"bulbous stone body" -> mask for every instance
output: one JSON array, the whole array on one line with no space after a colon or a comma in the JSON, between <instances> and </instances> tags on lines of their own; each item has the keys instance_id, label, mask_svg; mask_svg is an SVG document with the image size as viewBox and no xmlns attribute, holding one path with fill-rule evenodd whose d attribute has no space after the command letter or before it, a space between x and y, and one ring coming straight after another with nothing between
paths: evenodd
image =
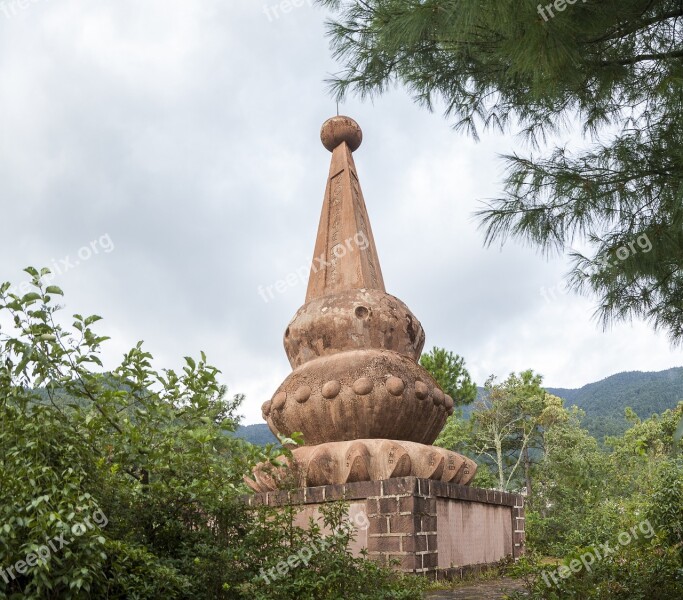
<instances>
[{"instance_id":1,"label":"bulbous stone body","mask_svg":"<svg viewBox=\"0 0 683 600\"><path fill-rule=\"evenodd\" d=\"M291 365L296 368L308 361L319 357L332 355L347 351L371 348L391 350L404 355L415 361L419 360L425 341L425 334L419 321L406 305L396 297L376 289L354 289L314 299L300 308L286 330L284 338L284 346Z\"/></svg>"},{"instance_id":2,"label":"bulbous stone body","mask_svg":"<svg viewBox=\"0 0 683 600\"><path fill-rule=\"evenodd\" d=\"M326 442L373 438L403 440L430 445L435 440L453 409L431 375L411 358L393 351L377 349L348 351L308 361L294 370L277 390L272 400L264 404L263 415L272 431L288 436L295 432L301 432L307 446Z\"/></svg>"}]
</instances>

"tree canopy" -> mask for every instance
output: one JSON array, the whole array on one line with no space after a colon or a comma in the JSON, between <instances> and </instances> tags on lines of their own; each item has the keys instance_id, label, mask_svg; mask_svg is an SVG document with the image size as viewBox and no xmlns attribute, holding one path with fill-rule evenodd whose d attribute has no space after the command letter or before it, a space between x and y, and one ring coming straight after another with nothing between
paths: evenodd
<instances>
[{"instance_id":1,"label":"tree canopy","mask_svg":"<svg viewBox=\"0 0 683 600\"><path fill-rule=\"evenodd\" d=\"M431 109L442 104L449 119L476 138L482 129L522 132L530 145L529 155L517 153L505 157L508 169L502 194L479 213L488 244L515 236L545 251L564 251L580 240L586 249L570 251L574 262L569 279L572 288L597 294L597 313L603 322L640 317L666 332L673 342L683 342L683 33L683 5L676 0L588 0L572 3L562 0L546 6L534 0L318 0L338 15L328 25L334 53L345 68L331 83L339 97L351 92L366 96L382 93L395 84L403 85L421 105ZM581 125L586 145L573 149L557 137L568 127Z\"/></svg>"},{"instance_id":2,"label":"tree canopy","mask_svg":"<svg viewBox=\"0 0 683 600\"><path fill-rule=\"evenodd\" d=\"M431 374L446 394L451 395L457 408L471 403L477 398L477 388L465 366L464 359L458 355L442 348L434 347L431 351L423 355L420 360L420 364Z\"/></svg>"}]
</instances>

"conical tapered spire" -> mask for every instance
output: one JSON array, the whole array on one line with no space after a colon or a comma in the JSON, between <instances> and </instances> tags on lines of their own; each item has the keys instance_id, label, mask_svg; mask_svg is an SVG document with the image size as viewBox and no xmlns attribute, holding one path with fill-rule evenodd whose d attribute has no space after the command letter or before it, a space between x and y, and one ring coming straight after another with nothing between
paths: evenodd
<instances>
[{"instance_id":1,"label":"conical tapered spire","mask_svg":"<svg viewBox=\"0 0 683 600\"><path fill-rule=\"evenodd\" d=\"M352 154L361 144L362 132L355 121L347 117L336 116L323 123L321 138L325 147L332 152L331 164L316 241L313 262L306 297L306 301L350 289L375 289L385 292L384 283L370 223Z\"/></svg>"},{"instance_id":2,"label":"conical tapered spire","mask_svg":"<svg viewBox=\"0 0 683 600\"><path fill-rule=\"evenodd\" d=\"M302 486L315 486L412 476L468 485L477 469L472 461L455 453L431 447L454 409L454 401L418 361L426 338L419 320L401 300L386 293L370 224L352 154L361 145L362 133L356 122L347 117L335 117L324 123L320 137L332 156L306 300L287 326L283 342L293 370L261 409L272 433L289 437L300 431L307 445L295 449L285 461L297 466L287 473L298 473ZM255 470L255 481L246 480L253 490L267 491L278 487L278 479L262 469L263 465Z\"/></svg>"}]
</instances>

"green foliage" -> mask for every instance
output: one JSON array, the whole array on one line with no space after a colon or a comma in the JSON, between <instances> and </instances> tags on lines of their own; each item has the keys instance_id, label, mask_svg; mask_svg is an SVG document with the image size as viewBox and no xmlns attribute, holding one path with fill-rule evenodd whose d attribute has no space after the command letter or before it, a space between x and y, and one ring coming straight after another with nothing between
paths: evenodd
<instances>
[{"instance_id":1,"label":"green foliage","mask_svg":"<svg viewBox=\"0 0 683 600\"><path fill-rule=\"evenodd\" d=\"M283 527L283 516L272 510L255 514L238 497L247 491L242 479L258 461L272 461L287 450L277 446L256 447L231 435L239 425L235 412L243 397L226 398L226 389L217 380L218 370L207 363L206 357L185 357L183 369L154 370L152 357L140 343L125 354L117 367L106 371L99 356L106 338L93 330L100 317L75 315L70 326L65 323L55 299L63 294L57 287L44 287L41 278L49 272L29 269L35 290L20 297L9 292L9 283L0 287L0 479L0 598L35 600L102 598L117 599L236 599L272 596L273 590L251 587L261 571L300 542L322 543L322 532L315 528L308 532L293 526ZM310 568L294 570L279 598L313 598L325 585L349 591L348 598L363 598L358 589L373 589L381 598L418 598L417 585L392 575L387 569L350 556L348 531ZM341 508L330 518L329 525L341 522Z\"/></svg>"},{"instance_id":2,"label":"green foliage","mask_svg":"<svg viewBox=\"0 0 683 600\"><path fill-rule=\"evenodd\" d=\"M471 484L474 487L485 489L496 489L498 485L498 480L492 466L487 461L478 461L478 468L474 478Z\"/></svg>"},{"instance_id":3,"label":"green foliage","mask_svg":"<svg viewBox=\"0 0 683 600\"><path fill-rule=\"evenodd\" d=\"M472 417L472 431L471 444L475 453L490 460L495 466L499 490L517 489L525 484L529 494L532 488L533 449L541 449L544 429L563 416L562 400L546 393L541 386L543 377L528 370L517 374L512 373L503 383L496 383L492 376L486 383L486 393L476 405Z\"/></svg>"},{"instance_id":4,"label":"green foliage","mask_svg":"<svg viewBox=\"0 0 683 600\"><path fill-rule=\"evenodd\" d=\"M605 495L608 478L608 456L599 449L596 440L580 427L581 413L575 409L566 412L566 419L559 420L545 432L545 453L535 470L536 482L535 495L527 509L527 538L530 545L542 553L560 557L575 547L603 540L605 535L615 527L615 515L621 514L617 506Z\"/></svg>"},{"instance_id":5,"label":"green foliage","mask_svg":"<svg viewBox=\"0 0 683 600\"><path fill-rule=\"evenodd\" d=\"M648 511L648 517L656 529L661 532L667 543L679 549L683 562L683 459L670 459L661 464L656 474L652 496Z\"/></svg>"},{"instance_id":6,"label":"green foliage","mask_svg":"<svg viewBox=\"0 0 683 600\"><path fill-rule=\"evenodd\" d=\"M339 97L352 90L364 97L382 93L399 83L420 103L430 109L443 101L447 115L476 138L480 128L521 131L533 146L549 150L536 156L512 155L505 157L508 167L504 194L479 213L489 242L516 236L546 251L566 248L577 238L588 242L588 255L573 252L574 268L569 280L571 287L596 293L603 323L640 316L668 333L673 341L683 340L683 125L683 37L678 26L683 10L677 0L596 0L563 4L564 10L546 9L535 0L500 0L483 4L480 0L318 0L335 11L337 19L328 25L335 57L344 63L344 71L332 84ZM555 146L553 137L572 122L582 123L586 149L573 152L562 138Z\"/></svg>"},{"instance_id":7,"label":"green foliage","mask_svg":"<svg viewBox=\"0 0 683 600\"><path fill-rule=\"evenodd\" d=\"M266 563L257 577L241 587L244 597L256 600L336 600L340 598L351 600L420 600L427 581L411 577L400 575L361 558L353 557L348 549L355 536L355 527L347 515L344 504L330 504L322 508L322 523L311 520L306 531L292 526L293 512L281 512L277 514L265 513L266 521L262 520L261 525L271 532L273 519L280 524L281 538L274 541L271 533Z\"/></svg>"},{"instance_id":8,"label":"green foliage","mask_svg":"<svg viewBox=\"0 0 683 600\"><path fill-rule=\"evenodd\" d=\"M477 396L477 388L465 366L463 358L441 348L434 347L430 352L423 355L420 359L420 363L434 378L445 393L453 398L456 407L472 404Z\"/></svg>"},{"instance_id":9,"label":"green foliage","mask_svg":"<svg viewBox=\"0 0 683 600\"><path fill-rule=\"evenodd\" d=\"M683 528L683 469L680 461L673 457L678 442L673 437L683 411L682 403L678 408L642 421L631 411L626 414L633 424L624 436L608 440L612 451L601 450L590 436L578 426L580 413L548 432L548 451L537 472L537 495L527 515L528 544L536 551L562 557L565 566L606 543L618 552L597 559L590 569L585 567L554 584L549 574L556 567L527 561L519 567L528 583L528 590L532 599L584 598L589 599L667 599L680 597L683 592L683 557L681 532Z\"/></svg>"},{"instance_id":10,"label":"green foliage","mask_svg":"<svg viewBox=\"0 0 683 600\"><path fill-rule=\"evenodd\" d=\"M434 444L447 449L467 455L471 456L474 451L472 438L473 434L473 420L464 418L461 410L456 409L453 415L449 417L444 428L437 439Z\"/></svg>"},{"instance_id":11,"label":"green foliage","mask_svg":"<svg viewBox=\"0 0 683 600\"><path fill-rule=\"evenodd\" d=\"M683 576L680 562L675 550L657 538L648 540L641 537L625 546L617 545L614 553L595 560L587 570L581 562L581 556L594 551L594 548L582 548L566 556L561 564L565 578L559 576L555 565L544 564L535 559L521 561L513 573L527 582L527 592L513 594L510 600L563 600L567 598L580 598L584 600L670 600L681 597L683 593ZM579 572L572 572L569 566L573 560L576 568L580 564Z\"/></svg>"}]
</instances>

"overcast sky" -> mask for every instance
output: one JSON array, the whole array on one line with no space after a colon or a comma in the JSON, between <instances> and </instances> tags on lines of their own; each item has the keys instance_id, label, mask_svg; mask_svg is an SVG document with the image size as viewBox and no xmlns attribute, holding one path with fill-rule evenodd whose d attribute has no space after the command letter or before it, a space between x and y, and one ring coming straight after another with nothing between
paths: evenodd
<instances>
[{"instance_id":1,"label":"overcast sky","mask_svg":"<svg viewBox=\"0 0 683 600\"><path fill-rule=\"evenodd\" d=\"M205 350L232 393L246 393L245 423L261 422L260 407L291 370L282 346L283 331L305 297L305 283L296 283L267 302L257 292L311 262L330 156L319 141L319 125L337 111L324 80L341 68L331 60L322 10L307 3L284 14L276 0L35 0L21 5L15 0L0 0L0 279L20 283L25 265L58 267L69 313L98 313L105 318L99 329L113 338L105 352L110 366L139 339L156 356L158 367L180 366L182 356ZM438 344L463 356L476 382L530 367L542 374L548 386L577 387L624 370L659 370L681 365L681 354L643 323L619 325L604 333L593 318L595 299L541 291L559 288L569 265L564 256L549 260L518 243L487 249L473 215L483 200L500 195L503 166L498 154L525 148L517 138L490 134L477 143L452 130L441 114L431 114L413 104L402 89L369 103L351 99L339 109L359 121L365 139L355 158L375 236L387 290L402 299L420 319L427 334L426 349Z\"/></svg>"}]
</instances>

